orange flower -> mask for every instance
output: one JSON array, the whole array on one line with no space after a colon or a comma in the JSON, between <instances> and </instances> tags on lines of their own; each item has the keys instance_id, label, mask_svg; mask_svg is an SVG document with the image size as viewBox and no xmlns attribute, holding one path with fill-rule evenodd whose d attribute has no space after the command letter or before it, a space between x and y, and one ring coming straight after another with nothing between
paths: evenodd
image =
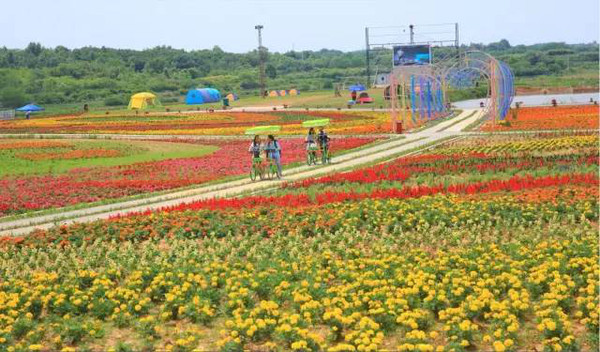
<instances>
[{"instance_id":1,"label":"orange flower","mask_svg":"<svg viewBox=\"0 0 600 352\"><path fill-rule=\"evenodd\" d=\"M587 105L589 106L540 107L523 108L516 110L512 110L507 116L504 123L499 123L495 125L490 121L483 126L482 130L486 131L533 130L552 130L575 129L599 129L599 110L597 106ZM514 112L516 118L511 114Z\"/></svg>"}]
</instances>

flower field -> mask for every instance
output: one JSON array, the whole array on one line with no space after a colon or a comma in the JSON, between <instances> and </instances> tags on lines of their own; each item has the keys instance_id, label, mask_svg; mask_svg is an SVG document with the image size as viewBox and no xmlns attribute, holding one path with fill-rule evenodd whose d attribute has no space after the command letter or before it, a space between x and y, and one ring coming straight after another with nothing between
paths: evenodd
<instances>
[{"instance_id":1,"label":"flower field","mask_svg":"<svg viewBox=\"0 0 600 352\"><path fill-rule=\"evenodd\" d=\"M245 140L184 140L132 142L124 146L122 142L113 142L115 150L96 147L108 143L104 141L89 141L84 144L66 141L46 141L26 140L13 142L12 148L1 148L4 144L9 145L9 141L0 143L0 159L5 160L9 170L38 171L46 167L48 172L29 174L6 174L0 180L0 216L15 214L36 210L88 203L205 183L229 176L247 174L251 165L247 150L249 142ZM305 157L305 146L301 138L283 139L281 143L284 155L282 161L284 165L302 161ZM331 146L333 152L356 148L372 142L375 137L334 139ZM149 161L124 163L130 159L116 159L124 154L130 154L134 161L142 159L139 149L149 148L155 148L154 154L144 154ZM55 162L50 164L39 164L40 160ZM64 172L54 173L60 166Z\"/></svg>"},{"instance_id":2,"label":"flower field","mask_svg":"<svg viewBox=\"0 0 600 352\"><path fill-rule=\"evenodd\" d=\"M280 112L219 112L215 113L203 112L181 114L177 113L168 115L153 114L149 115L101 115L59 116L30 120L0 121L0 133L75 133L100 134L168 135L242 135L247 128L259 125L282 125L281 135L302 135L306 133L306 129L301 127L301 122L307 120L328 118L332 121L328 129L331 135L350 134L371 134L388 133L391 129L391 123L389 113L383 112L359 111L282 111Z\"/></svg>"},{"instance_id":3,"label":"flower field","mask_svg":"<svg viewBox=\"0 0 600 352\"><path fill-rule=\"evenodd\" d=\"M544 107L534 107L522 108L514 110L507 116L505 122L501 122L496 125L489 123L482 126L482 130L487 131L537 130L560 130L599 129L600 118L598 106L590 105L585 106Z\"/></svg>"},{"instance_id":4,"label":"flower field","mask_svg":"<svg viewBox=\"0 0 600 352\"><path fill-rule=\"evenodd\" d=\"M501 135L461 139L417 155L338 174L293 183L269 194L201 201L150 212L38 231L26 237L0 238L0 348L9 351L51 350L72 351L104 350L227 351L550 351L593 351L598 349L599 290L598 221L598 135L543 134L531 137ZM169 170L170 160L148 166L148 170ZM223 163L224 175L234 166ZM180 180L203 169L201 165Z\"/></svg>"}]
</instances>

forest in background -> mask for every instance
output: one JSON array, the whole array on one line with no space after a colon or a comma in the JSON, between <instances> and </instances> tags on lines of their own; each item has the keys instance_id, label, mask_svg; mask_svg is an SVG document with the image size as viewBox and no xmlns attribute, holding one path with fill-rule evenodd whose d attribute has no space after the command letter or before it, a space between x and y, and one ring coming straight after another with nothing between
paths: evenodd
<instances>
[{"instance_id":1,"label":"forest in background","mask_svg":"<svg viewBox=\"0 0 600 352\"><path fill-rule=\"evenodd\" d=\"M71 49L62 46L47 48L38 43L31 43L24 49L0 48L0 107L13 108L32 101L41 104L52 104L98 102L108 106L126 105L131 93L142 91L152 91L159 95L163 103L179 102L190 87L214 87L225 93L234 92L243 95L259 95L258 73L259 57L257 50L246 53L228 53L217 47L210 50L187 51L164 46L143 50L135 50L88 47ZM523 87L598 87L599 43L579 44L551 43L512 46L507 40L489 44L472 44L460 48L482 50L509 64L516 77L516 85ZM344 52L336 50L323 49L318 51L292 51L284 53L267 53L266 73L268 81L268 89L287 89L296 88L303 91L331 89L347 77L365 76L365 51Z\"/></svg>"}]
</instances>

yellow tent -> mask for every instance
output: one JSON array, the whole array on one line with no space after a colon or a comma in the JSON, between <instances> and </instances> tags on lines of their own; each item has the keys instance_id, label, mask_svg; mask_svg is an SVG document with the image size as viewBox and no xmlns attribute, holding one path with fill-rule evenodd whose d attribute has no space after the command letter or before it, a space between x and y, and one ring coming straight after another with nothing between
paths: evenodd
<instances>
[{"instance_id":1,"label":"yellow tent","mask_svg":"<svg viewBox=\"0 0 600 352\"><path fill-rule=\"evenodd\" d=\"M128 109L144 109L149 106L153 106L160 105L159 101L154 94L147 92L141 92L131 96L129 104Z\"/></svg>"},{"instance_id":2,"label":"yellow tent","mask_svg":"<svg viewBox=\"0 0 600 352\"><path fill-rule=\"evenodd\" d=\"M271 91L269 94L270 97L274 97L278 96L278 92L276 91Z\"/></svg>"},{"instance_id":3,"label":"yellow tent","mask_svg":"<svg viewBox=\"0 0 600 352\"><path fill-rule=\"evenodd\" d=\"M296 89L291 89L288 94L291 96L295 96L298 95L298 90Z\"/></svg>"},{"instance_id":4,"label":"yellow tent","mask_svg":"<svg viewBox=\"0 0 600 352\"><path fill-rule=\"evenodd\" d=\"M286 90L280 90L279 95L282 96L286 96Z\"/></svg>"}]
</instances>

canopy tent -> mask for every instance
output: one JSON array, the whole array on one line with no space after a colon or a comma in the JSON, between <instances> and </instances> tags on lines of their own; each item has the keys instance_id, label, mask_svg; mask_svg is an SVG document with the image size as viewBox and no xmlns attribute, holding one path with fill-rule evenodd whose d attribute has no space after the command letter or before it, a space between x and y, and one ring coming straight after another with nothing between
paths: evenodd
<instances>
[{"instance_id":1,"label":"canopy tent","mask_svg":"<svg viewBox=\"0 0 600 352\"><path fill-rule=\"evenodd\" d=\"M322 119L310 120L302 122L302 127L309 128L326 126L330 123L330 119L326 118L328 119Z\"/></svg>"},{"instance_id":2,"label":"canopy tent","mask_svg":"<svg viewBox=\"0 0 600 352\"><path fill-rule=\"evenodd\" d=\"M354 85L350 85L348 88L349 91L365 91L366 89L366 87L362 84L356 84Z\"/></svg>"},{"instance_id":3,"label":"canopy tent","mask_svg":"<svg viewBox=\"0 0 600 352\"><path fill-rule=\"evenodd\" d=\"M127 109L144 109L150 106L155 106L160 105L160 103L155 95L149 92L140 92L142 93L137 93L131 96L129 104Z\"/></svg>"},{"instance_id":4,"label":"canopy tent","mask_svg":"<svg viewBox=\"0 0 600 352\"><path fill-rule=\"evenodd\" d=\"M273 90L269 92L268 96L272 97L285 96L295 96L300 94L300 92L296 89L293 89L289 90Z\"/></svg>"},{"instance_id":5,"label":"canopy tent","mask_svg":"<svg viewBox=\"0 0 600 352\"><path fill-rule=\"evenodd\" d=\"M281 130L281 126L275 125L271 125L269 126L258 126L247 129L245 132L246 135L254 135L261 134L278 132Z\"/></svg>"},{"instance_id":6,"label":"canopy tent","mask_svg":"<svg viewBox=\"0 0 600 352\"><path fill-rule=\"evenodd\" d=\"M235 101L239 100L239 96L237 94L233 93L230 93L225 97L231 101Z\"/></svg>"},{"instance_id":7,"label":"canopy tent","mask_svg":"<svg viewBox=\"0 0 600 352\"><path fill-rule=\"evenodd\" d=\"M33 112L42 111L45 109L35 104L28 104L24 106L16 109L15 109L16 111L25 112Z\"/></svg>"},{"instance_id":8,"label":"canopy tent","mask_svg":"<svg viewBox=\"0 0 600 352\"><path fill-rule=\"evenodd\" d=\"M185 103L188 105L193 105L209 103L217 102L221 100L221 96L220 92L216 89L210 88L195 88L197 89L192 89L187 93Z\"/></svg>"}]
</instances>

